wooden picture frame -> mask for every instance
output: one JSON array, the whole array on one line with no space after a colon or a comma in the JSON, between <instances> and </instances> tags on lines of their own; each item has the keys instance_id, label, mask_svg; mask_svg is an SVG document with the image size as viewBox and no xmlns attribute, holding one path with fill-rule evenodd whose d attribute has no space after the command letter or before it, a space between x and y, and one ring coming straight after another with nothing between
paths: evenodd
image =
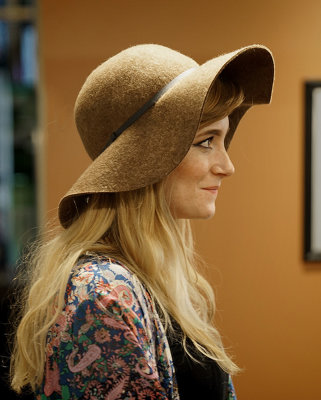
<instances>
[{"instance_id":1,"label":"wooden picture frame","mask_svg":"<svg viewBox=\"0 0 321 400\"><path fill-rule=\"evenodd\" d=\"M306 118L305 121L305 224L304 247L304 259L307 261L317 261L321 262L321 81L311 81L305 83L305 104L306 108L305 113Z\"/></svg>"}]
</instances>

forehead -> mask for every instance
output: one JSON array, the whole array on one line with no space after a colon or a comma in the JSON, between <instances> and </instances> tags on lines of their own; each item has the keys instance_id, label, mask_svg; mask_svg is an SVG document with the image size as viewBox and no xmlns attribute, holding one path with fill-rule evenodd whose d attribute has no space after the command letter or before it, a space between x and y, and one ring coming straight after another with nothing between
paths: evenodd
<instances>
[{"instance_id":1,"label":"forehead","mask_svg":"<svg viewBox=\"0 0 321 400\"><path fill-rule=\"evenodd\" d=\"M229 127L229 119L227 115L226 117L222 119L208 124L200 128L197 132L195 136L195 137L199 137L203 135L205 135L211 132L215 132L223 134L227 134Z\"/></svg>"}]
</instances>

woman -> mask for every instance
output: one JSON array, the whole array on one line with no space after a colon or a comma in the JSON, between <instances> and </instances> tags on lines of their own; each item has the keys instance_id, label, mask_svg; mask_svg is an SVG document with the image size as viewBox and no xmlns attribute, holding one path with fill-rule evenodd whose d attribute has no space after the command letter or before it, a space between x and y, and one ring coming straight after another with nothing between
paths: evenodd
<instances>
[{"instance_id":1,"label":"woman","mask_svg":"<svg viewBox=\"0 0 321 400\"><path fill-rule=\"evenodd\" d=\"M207 219L215 214L215 201L222 179L233 174L234 168L226 151L239 121L251 104L269 103L273 82L273 60L268 48L255 45L215 58L200 66L193 59L160 45L139 45L127 49L106 61L89 75L78 96L75 108L76 124L86 149L93 161L61 201L59 207L59 218L63 228L53 238L42 244L30 258L30 282L25 292L24 307L12 359L12 387L18 392L28 384L39 399L183 399L196 398L231 399L235 396L230 376L237 371L237 367L225 352L219 333L213 325L214 297L209 285L197 270L189 219L196 218Z\"/></svg>"}]
</instances>

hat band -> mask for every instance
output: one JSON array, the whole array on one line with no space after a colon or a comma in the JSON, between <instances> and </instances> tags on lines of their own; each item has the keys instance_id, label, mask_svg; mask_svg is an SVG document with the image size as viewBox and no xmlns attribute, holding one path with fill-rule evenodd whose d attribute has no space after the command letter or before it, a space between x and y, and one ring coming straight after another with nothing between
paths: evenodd
<instances>
[{"instance_id":1,"label":"hat band","mask_svg":"<svg viewBox=\"0 0 321 400\"><path fill-rule=\"evenodd\" d=\"M149 109L156 104L157 101L175 84L194 70L197 67L194 67L187 70L180 74L171 81L158 92L138 110L131 117L127 119L125 123L120 126L117 130L112 133L109 139L102 152L120 136L122 132L126 130L130 126L137 120Z\"/></svg>"}]
</instances>

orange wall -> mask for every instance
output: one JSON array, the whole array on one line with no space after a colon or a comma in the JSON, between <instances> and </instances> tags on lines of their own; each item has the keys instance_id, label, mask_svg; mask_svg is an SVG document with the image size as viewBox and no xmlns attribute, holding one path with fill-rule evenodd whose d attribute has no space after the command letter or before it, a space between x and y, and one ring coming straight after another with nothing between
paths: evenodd
<instances>
[{"instance_id":1,"label":"orange wall","mask_svg":"<svg viewBox=\"0 0 321 400\"><path fill-rule=\"evenodd\" d=\"M99 0L69 0L61 3L45 0L40 5L40 57L43 87L43 131L45 141L44 190L46 210L54 214L59 199L89 162L75 131L72 112L75 98L84 79L96 65L122 49L134 44L151 42L163 44L183 52L202 62L218 54L252 43L262 43L272 48L276 62L276 81L272 106L259 106L245 116L232 144L230 153L237 171L234 177L224 182L217 201L217 214L213 220L194 223L198 249L209 265L207 273L216 290L218 309L217 321L225 338L225 343L232 348L238 363L245 371L235 379L239 398L249 400L290 400L321 399L320 379L321 339L321 263L312 265L302 262L304 167L304 118L303 83L305 79L321 78L321 2L290 0L261 2L252 0L218 2L202 0L123 1Z\"/></svg>"}]
</instances>

